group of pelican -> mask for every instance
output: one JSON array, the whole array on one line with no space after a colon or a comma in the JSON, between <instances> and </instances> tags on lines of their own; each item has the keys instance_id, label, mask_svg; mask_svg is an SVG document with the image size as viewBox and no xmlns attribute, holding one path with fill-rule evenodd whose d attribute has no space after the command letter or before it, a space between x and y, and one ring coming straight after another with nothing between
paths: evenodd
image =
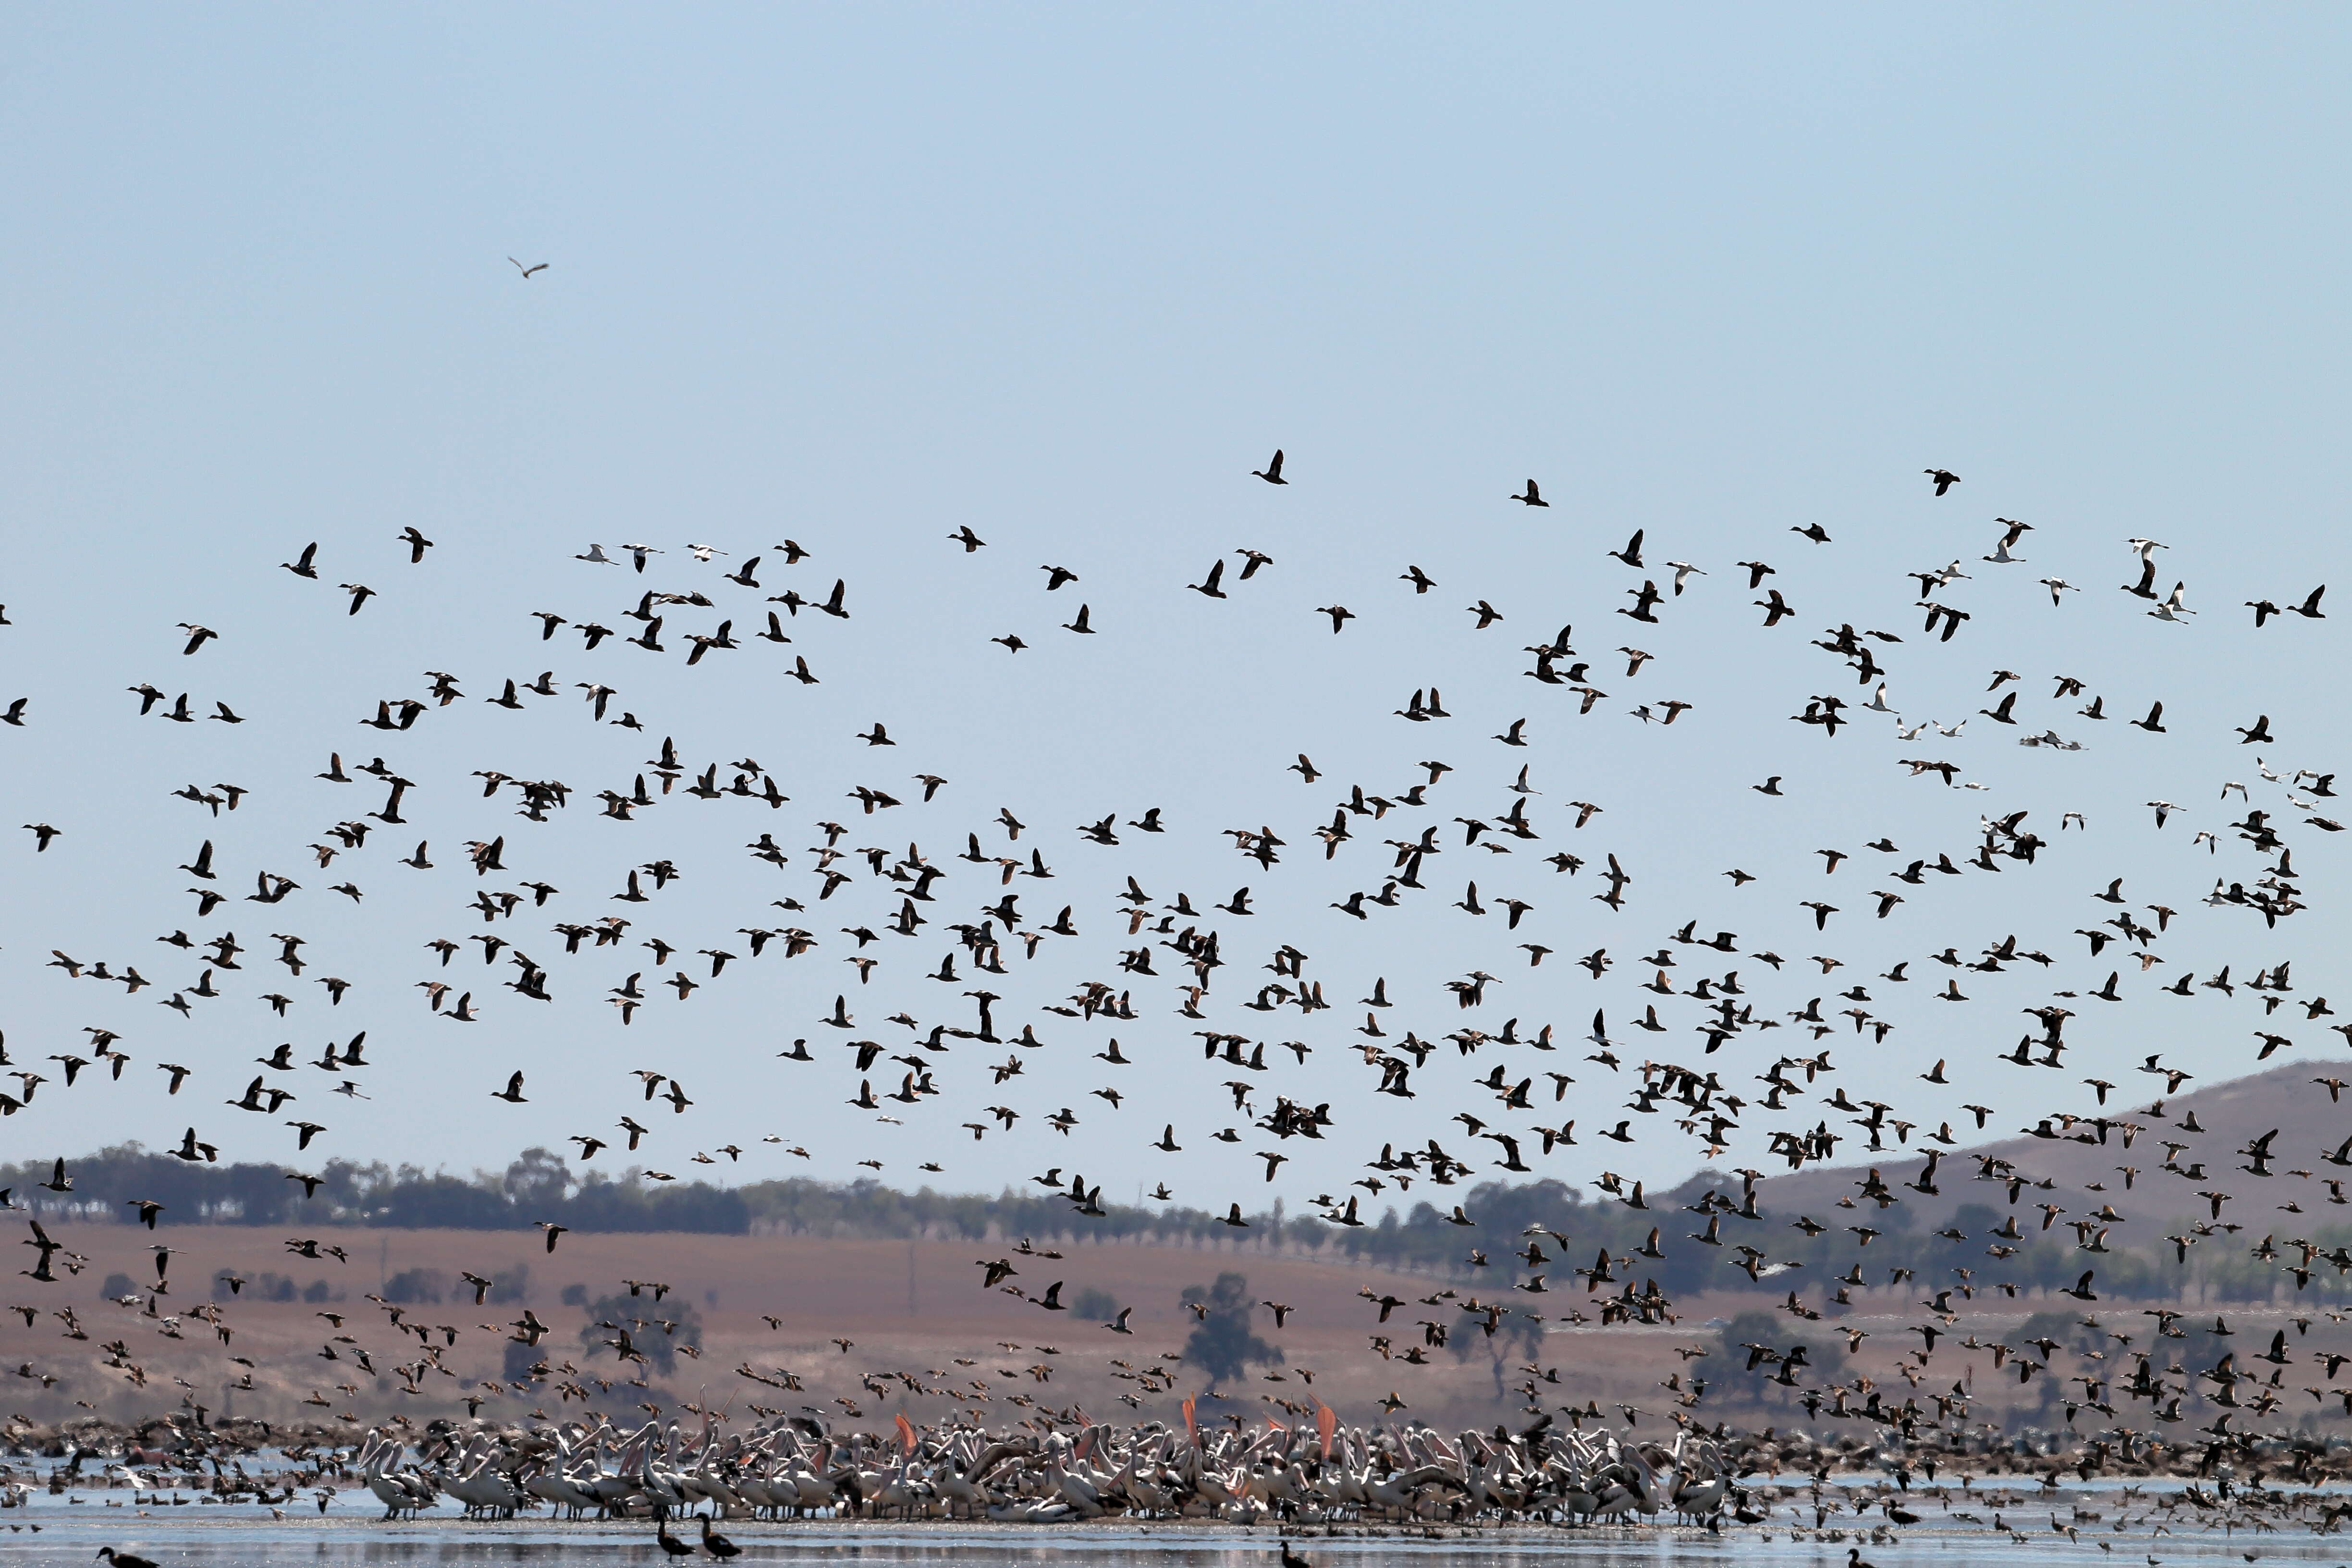
<instances>
[{"instance_id":1,"label":"group of pelican","mask_svg":"<svg viewBox=\"0 0 2352 1568\"><path fill-rule=\"evenodd\" d=\"M1154 1422L1121 1432L1108 1426L996 1436L971 1428L832 1439L808 1423L779 1419L737 1435L649 1422L625 1433L603 1419L523 1430L454 1429L428 1437L410 1464L404 1439L378 1431L359 1447L350 1464L393 1520L453 1499L468 1517L506 1518L543 1506L563 1518L921 1518L1042 1524L1122 1516L1251 1521L1502 1518L1629 1524L1667 1516L1699 1524L1750 1513L1718 1443L1686 1429L1670 1446L1624 1441L1615 1434L1550 1430L1517 1436L1465 1430L1450 1441L1429 1428L1189 1433Z\"/></svg>"}]
</instances>

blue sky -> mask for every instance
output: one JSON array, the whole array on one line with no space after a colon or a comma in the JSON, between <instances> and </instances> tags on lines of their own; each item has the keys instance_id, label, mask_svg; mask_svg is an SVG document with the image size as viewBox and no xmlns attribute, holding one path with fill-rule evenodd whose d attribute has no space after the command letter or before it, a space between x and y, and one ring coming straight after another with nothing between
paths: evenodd
<instances>
[{"instance_id":1,"label":"blue sky","mask_svg":"<svg viewBox=\"0 0 2352 1568\"><path fill-rule=\"evenodd\" d=\"M18 1062L74 1048L86 1025L116 1029L135 1063L122 1084L44 1085L11 1147L68 1152L194 1121L231 1157L292 1159L291 1134L222 1105L278 1042L366 1028L366 1104L289 1079L319 1154L494 1165L525 1144L611 1128L643 1067L677 1074L698 1102L644 1156L661 1169L734 1141L744 1173L861 1173L911 1184L924 1158L955 1188L1076 1166L1108 1194L1165 1177L1185 1200L1299 1198L1349 1181L1378 1142L1459 1135L1491 1060L1433 1058L1412 1103L1370 1094L1350 1004L1384 975L1389 1018L1433 1037L1471 1020L1442 983L1480 966L1502 977L1476 1025L1578 1034L1650 1001L1636 960L1693 918L1799 963L1740 965L1761 1016L1861 976L1897 1030L1885 1049L1842 1046L1846 1088L1930 1124L1970 1102L2087 1109L2080 1077L1989 1065L2027 1025L2013 1011L2115 968L2073 933L2119 875L2181 916L2130 1001L2075 1004L2085 1072L2113 1077L2149 1049L2205 1081L2251 1068L2258 1006L2149 995L2182 969L2296 959L2302 992L2326 991L2340 855L2252 759L2326 772L2344 757L2336 619L2255 631L2241 602L2299 597L2341 574L2345 21L2320 9L19 8L1 70L0 701L26 696L27 724L0 732L0 1017ZM860 988L838 927L887 919L896 901L861 879L814 901L812 822L953 871L956 920L998 893L950 857L1001 805L1057 879L1015 880L1025 921L1072 902L1083 937L1008 963L999 1020L1050 1042L999 1091L976 1044L939 1059L943 1095L879 1126L843 1104L858 1078L820 1018L966 1023L961 987L921 979L948 941L882 942ZM750 963L625 1028L600 999L649 957L562 957L548 920L595 920L631 865L669 856L687 872L631 940L648 931L691 953L802 899L822 946ZM2021 715L2088 748L2032 751L1980 718L1949 740L1898 742L1880 716L1827 741L1786 721L1813 693L1869 694L1809 639L1843 621L1906 638L1883 659L1906 722L1978 709L1995 669L2018 671ZM625 788L665 733L698 763L751 756L794 799L671 803L621 826L583 797L543 827L481 800L475 769ZM1189 1029L1315 1045L1258 1093L1330 1102L1341 1126L1268 1189ZM1445 829L1429 893L1357 923L1327 906L1376 888L1398 817L1326 863L1311 834L1349 786L1406 788L1425 757ZM1174 1016L1173 955L1123 977L1112 895L1222 899L1245 881L1259 912L1223 920L1215 1024ZM2267 863L2189 838L2238 817L2225 780L2268 790L2314 906L2277 931L2194 900ZM1979 816L2022 809L2050 839L2040 866L1941 880L1882 922L1871 838L1972 850ZM497 992L470 1029L430 1015L415 981L443 976L421 944L495 928L550 967L551 1005ZM196 966L153 939L232 929L256 952L193 1020L44 965L51 949L190 984ZM302 847L379 802L310 776L381 752L440 868L411 872L390 828L320 875ZM850 583L852 615L683 668L682 634ZM540 609L636 630L618 616L645 587L711 595L671 616L667 655L538 639ZM563 889L551 909L486 928L462 840L508 834L507 866ZM200 924L173 868L210 837L240 898L258 868L305 885ZM1508 859L1461 849L1456 815L1494 819L1528 763L1544 836ZM1237 1008L1277 942L1310 953L1330 1013ZM1697 1159L1670 1130L1603 1155L1589 1144L1542 1167L1580 1181L1605 1165L1657 1180ZM1523 647L1573 627L1608 696L1582 719ZM1036 1009L1083 978L1129 981L1143 1017L1113 1031ZM2120 542L2146 535L2200 615L2184 626L2116 592L2138 563ZM1906 573L1961 559L1963 631L1928 645ZM1927 998L1963 955L2013 930L2051 971L1960 975L1972 1000ZM1612 614L1662 561L1705 568L1657 629ZM1639 879L1622 915L1534 860L1562 847ZM125 687L226 700L247 722L139 721ZM1553 1065L1580 1079L1557 1113L1608 1126L1625 1095L1577 1050ZM404 736L367 730L439 668L467 694ZM304 934L315 965L282 1023L267 932ZM931 804L853 819L855 784L950 779ZM1471 878L1536 906L1524 931L1447 908ZM1798 617L1767 633L1734 563L1771 562ZM1727 1047L1727 1082L1810 1047L1789 1028ZM1087 844L1073 830L1161 805L1164 839ZM1931 741L1987 791L1948 790L1896 767ZM1687 1002L1631 1059L1700 1060ZM572 560L591 541L659 546L644 577ZM2032 523L2021 566L1984 565L1996 515ZM642 735L588 721L575 682L602 680ZM217 780L256 792L232 817L169 797ZM1287 850L1270 873L1219 830L1274 826ZM552 668L563 696L486 706L507 679ZM1433 681L1455 719L1410 726L1390 715ZM2103 725L2051 690L2072 674L2119 716ZM994 1102L1020 1129L977 1143L958 1129ZM763 868L741 846L772 830L793 864ZM412 523L438 542L413 569L393 536ZM1111 1070L1087 1058L1112 1031L1139 1060ZM1230 599L1184 587L1223 554ZM276 570L320 540L321 582ZM177 1101L147 1064L198 1068ZM1282 770L1301 750L1329 776L1310 787ZM1643 573L1603 553L1645 531ZM717 580L762 552L758 592ZM1798 972L1814 951L1844 960L1826 983ZM2322 1060L2333 1037L2302 1026L2295 1049ZM1416 563L1440 582L1424 598L1396 580ZM1488 599L1506 619L1484 633L1464 606Z\"/></svg>"}]
</instances>

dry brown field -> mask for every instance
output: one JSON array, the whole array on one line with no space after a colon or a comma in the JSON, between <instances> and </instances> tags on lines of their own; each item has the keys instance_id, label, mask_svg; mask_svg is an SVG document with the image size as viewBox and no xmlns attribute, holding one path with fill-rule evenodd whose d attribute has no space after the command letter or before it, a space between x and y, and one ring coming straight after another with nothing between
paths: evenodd
<instances>
[{"instance_id":1,"label":"dry brown field","mask_svg":"<svg viewBox=\"0 0 2352 1568\"><path fill-rule=\"evenodd\" d=\"M509 1325L526 1305L552 1329L540 1352L579 1369L591 1399L566 1403L551 1387L488 1394L484 1417L596 1411L634 1420L639 1405L817 1411L862 1430L886 1426L899 1411L921 1423L964 1412L996 1425L1074 1407L1097 1418L1181 1420L1180 1399L1207 1393L1197 1367L1158 1358L1181 1350L1193 1324L1180 1294L1230 1269L1246 1275L1250 1299L1290 1305L1283 1329L1261 1308L1253 1325L1285 1355L1200 1400L1202 1419L1294 1420L1279 1405L1328 1403L1349 1422L1382 1419L1385 1396L1444 1428L1529 1421L1521 1366L1549 1368L1537 1403L1549 1412L1597 1401L1608 1424L1666 1426L1695 1377L1717 1390L1692 1413L1752 1426L1808 1423L1790 1393L1772 1390L1764 1403L1724 1396L1725 1347L1708 1321L1776 1305L1786 1293L1716 1291L1677 1301L1677 1324L1600 1330L1564 1321L1581 1292L1517 1295L1503 1278L1485 1287L1553 1320L1534 1363L1517 1346L1499 1361L1475 1331L1468 1355L1433 1347L1426 1365L1403 1359L1423 1338L1419 1320L1454 1323L1459 1302L1423 1300L1444 1289L1472 1297L1480 1286L1250 1249L1071 1245L1065 1258L1023 1257L1000 1245L758 1236L565 1235L551 1257L536 1233L355 1229L318 1233L350 1261L293 1257L276 1232L250 1227L60 1226L58 1238L91 1259L82 1274L48 1286L20 1279L6 1301L44 1309L31 1328L14 1313L0 1321L0 1365L14 1373L1 1411L54 1422L90 1412L129 1420L197 1400L210 1412L283 1421L463 1415L474 1384L501 1379ZM1979 1417L2058 1421L2037 1387L2020 1392L1959 1341L1972 1333L1987 1345L2053 1302L2029 1299L1973 1302L1916 1390L1896 1373L1897 1356L1917 1344L1916 1291L1858 1292L1856 1312L1836 1325L1775 1321L1830 1349L1809 1384L1870 1379L1892 1399L1968 1385ZM672 1282L673 1293L630 1301L646 1341L686 1303L701 1318L705 1353L638 1387L612 1355L584 1353L582 1310L560 1299L575 1283L593 1300L624 1289L624 1279ZM475 1308L469 1289L402 1308L407 1322L430 1325L446 1373L426 1370L412 1395L392 1369L420 1355L370 1295L411 1268L492 1275L525 1267L530 1278L523 1301ZM1126 1337L1087 1317L982 1289L976 1259L1010 1256L1032 1296L1059 1279L1068 1301L1092 1288L1135 1310ZM257 1283L220 1306L230 1342L186 1312L211 1299L213 1278L226 1270L256 1283L269 1272L329 1293L327 1301L257 1300ZM152 1243L172 1244L171 1291L125 1308L99 1295L110 1272L152 1279ZM2251 1351L2295 1312L2284 1305L2232 1316ZM1173 1388L1141 1397L1126 1371L1172 1363ZM2294 1394L2290 1417L2341 1419L2340 1403ZM146 1382L100 1364L102 1348L118 1340ZM2342 1347L2344 1331L2323 1318L2297 1348ZM1358 1290L1403 1298L1386 1326ZM74 1310L90 1340L66 1340L54 1310ZM2146 1337L2137 1306L2114 1312L2115 1327ZM741 1376L744 1368L802 1384L789 1392ZM1869 1331L1858 1352L1843 1349L1846 1328ZM1388 1336L1392 1360L1372 1348L1373 1334Z\"/></svg>"}]
</instances>

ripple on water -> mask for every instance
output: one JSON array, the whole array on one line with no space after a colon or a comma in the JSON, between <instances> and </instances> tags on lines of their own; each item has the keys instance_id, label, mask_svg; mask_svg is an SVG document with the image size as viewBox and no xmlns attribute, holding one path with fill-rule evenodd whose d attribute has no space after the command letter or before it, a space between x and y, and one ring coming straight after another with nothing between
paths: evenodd
<instances>
[{"instance_id":1,"label":"ripple on water","mask_svg":"<svg viewBox=\"0 0 2352 1568\"><path fill-rule=\"evenodd\" d=\"M15 1520L0 1538L0 1568L89 1568L100 1546L110 1544L153 1558L167 1568L314 1568L326 1564L415 1565L583 1564L591 1567L662 1561L647 1529L613 1525L558 1527L532 1521L475 1527L452 1521L383 1525L347 1519L235 1517L137 1519L45 1508L38 1533ZM777 1568L856 1563L928 1568L1242 1568L1277 1561L1272 1529L960 1528L735 1522L725 1532L745 1550L742 1561ZM1298 1537L1294 1544L1313 1563L1341 1568L1475 1568L1544 1561L1604 1568L1843 1568L1848 1545L1744 1532L1714 1537L1696 1531L1514 1529L1422 1537ZM2107 1554L2056 1535L2012 1544L1988 1536L1921 1531L1895 1544L1861 1547L1863 1558L1878 1568L1996 1562L2026 1568L2062 1563L2083 1568L2094 1561L2140 1568L2150 1543L2138 1531ZM2342 1563L2347 1554L2331 1542L2273 1536L2253 1542L2168 1536L2155 1544L2165 1565L2238 1563L2251 1547L2267 1563Z\"/></svg>"}]
</instances>

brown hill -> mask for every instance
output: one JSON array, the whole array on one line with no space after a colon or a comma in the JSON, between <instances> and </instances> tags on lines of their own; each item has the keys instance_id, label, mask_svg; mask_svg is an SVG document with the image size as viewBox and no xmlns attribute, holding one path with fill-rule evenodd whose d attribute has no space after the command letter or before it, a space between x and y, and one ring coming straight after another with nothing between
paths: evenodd
<instances>
[{"instance_id":1,"label":"brown hill","mask_svg":"<svg viewBox=\"0 0 2352 1568\"><path fill-rule=\"evenodd\" d=\"M2053 1117L2045 1124L2057 1137L2008 1136L1945 1152L1933 1195L1897 1189L1916 1225L1941 1226L1962 1204L1987 1203L2006 1209L2006 1188L1979 1179L1979 1160L1997 1157L2031 1179L2055 1181L2057 1194L2088 1195L2151 1220L2210 1211L2206 1191L2231 1194L2222 1216L2259 1233L2275 1228L2278 1205L2293 1203L2312 1217L2305 1226L2330 1223L2333 1208L2345 1201L2322 1184L2352 1172L2325 1162L2352 1133L2352 1099L2338 1102L2320 1079L2335 1076L2326 1067L2297 1062L2180 1095L2151 1099L2145 1090L2165 1089L2163 1078L2135 1075L2108 1090L2106 1106L2091 1108L2105 1122ZM1819 1214L1855 1192L1874 1166L1890 1185L1913 1179L1926 1163L1919 1129L1907 1146L1894 1141L1890 1128L1886 1148L1853 1163L1769 1175L1759 1185L1759 1203L1774 1212ZM1986 1131L2025 1131L2045 1125L2040 1110L2057 1083L2017 1069L2018 1090L1999 1100ZM2242 1150L2253 1140L2273 1130L2268 1178L2253 1174ZM2124 1234L2134 1246L2154 1243L2163 1233L2145 1223ZM2180 1144L2175 1170L2167 1170L2167 1144ZM1840 1152L1853 1151L1867 1135L1849 1127L1858 1136ZM2042 1198L2074 1205L2066 1196L2042 1193Z\"/></svg>"}]
</instances>

